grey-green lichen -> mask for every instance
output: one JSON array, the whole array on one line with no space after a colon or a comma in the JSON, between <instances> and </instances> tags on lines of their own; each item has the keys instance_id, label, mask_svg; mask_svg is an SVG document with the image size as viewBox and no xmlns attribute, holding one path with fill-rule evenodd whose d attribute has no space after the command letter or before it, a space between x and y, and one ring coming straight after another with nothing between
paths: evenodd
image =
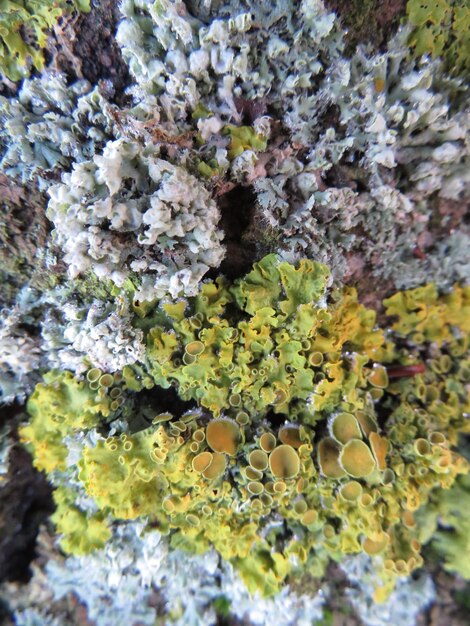
<instances>
[{"instance_id":1,"label":"grey-green lichen","mask_svg":"<svg viewBox=\"0 0 470 626\"><path fill-rule=\"evenodd\" d=\"M100 93L99 88L93 88L85 79L68 86L64 77L47 72L39 77L25 80L16 98L0 97L0 169L7 175L24 183L38 183L40 189L45 189L65 170L69 169L74 162L80 162L92 157L117 130L111 112L112 108Z\"/></svg>"}]
</instances>

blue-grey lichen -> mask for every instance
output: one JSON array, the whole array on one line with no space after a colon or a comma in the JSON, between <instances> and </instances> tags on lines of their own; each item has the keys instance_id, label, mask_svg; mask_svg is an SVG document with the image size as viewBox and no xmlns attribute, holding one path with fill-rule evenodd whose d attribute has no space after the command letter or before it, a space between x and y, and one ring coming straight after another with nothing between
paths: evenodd
<instances>
[{"instance_id":1,"label":"blue-grey lichen","mask_svg":"<svg viewBox=\"0 0 470 626\"><path fill-rule=\"evenodd\" d=\"M299 3L288 1L269 7L243 2L232 2L212 8L210 24L189 12L184 2L164 0L155 3L149 0L127 0L121 5L125 18L119 28L117 36L123 50L123 55L138 85L137 93L155 95L162 123L183 125L188 113L194 112L201 104L208 113L224 121L241 122L241 116L236 104L236 97L251 100L266 98L291 119L289 108L299 106L306 112L315 102L315 83L327 65L341 57L341 38L333 13L328 13L320 0L304 0ZM306 121L293 119L288 125L295 137Z\"/></svg>"},{"instance_id":2,"label":"blue-grey lichen","mask_svg":"<svg viewBox=\"0 0 470 626\"><path fill-rule=\"evenodd\" d=\"M375 571L373 561L370 557L362 556L347 558L340 566L347 576L350 583L355 587L346 589L346 595L365 626L382 626L386 624L400 624L400 626L415 626L417 616L435 600L435 589L429 574L422 573L414 579L400 578L397 582L397 586L385 603L378 604L373 602Z\"/></svg>"},{"instance_id":3,"label":"blue-grey lichen","mask_svg":"<svg viewBox=\"0 0 470 626\"><path fill-rule=\"evenodd\" d=\"M432 276L448 288L456 279L467 280L469 233L450 234L436 242L431 228L436 216L446 211L445 203L457 202L464 203L470 194L469 151L470 121L466 99L467 87L460 82L446 77L439 62L421 61L417 66L410 56L402 33L391 42L387 51L378 55L369 55L360 49L352 60L342 62L343 73L322 84L318 94L318 102L330 102L330 125L321 139L312 145L308 158L300 161L291 149L275 150L266 175L255 181L260 219L270 228L289 259L304 255L327 260L336 279L350 278L368 266L376 276L391 278L398 287L412 287L426 281L426 276ZM315 128L318 123L315 105L311 110L311 124ZM304 135L302 142L309 146L309 135Z\"/></svg>"},{"instance_id":4,"label":"blue-grey lichen","mask_svg":"<svg viewBox=\"0 0 470 626\"><path fill-rule=\"evenodd\" d=\"M37 181L41 189L47 188L64 169L68 170L73 162L79 162L90 158L117 132L111 112L111 107L100 93L99 88L94 88L85 80L79 81L68 87L65 78L59 75L46 73L39 77L25 80L16 98L0 97L0 170L24 183Z\"/></svg>"},{"instance_id":5,"label":"blue-grey lichen","mask_svg":"<svg viewBox=\"0 0 470 626\"><path fill-rule=\"evenodd\" d=\"M420 521L424 521L422 535L423 540L431 542L431 547L444 562L444 568L449 571L458 574L466 579L470 578L470 566L469 562L470 548L470 521L467 513L470 501L470 481L468 476L463 476L450 489L436 494L419 515Z\"/></svg>"},{"instance_id":6,"label":"blue-grey lichen","mask_svg":"<svg viewBox=\"0 0 470 626\"><path fill-rule=\"evenodd\" d=\"M41 361L41 348L40 341L24 332L22 327L25 317L25 312L18 303L10 309L3 309L0 314L0 404L12 402L16 399L23 401L28 393L30 393L37 380L39 365Z\"/></svg>"},{"instance_id":7,"label":"blue-grey lichen","mask_svg":"<svg viewBox=\"0 0 470 626\"><path fill-rule=\"evenodd\" d=\"M218 599L227 598L230 614L255 626L261 626L274 622L282 626L309 626L323 617L323 606L328 596L328 586L315 593L301 595L285 587L275 598L267 599L251 596L238 575L229 564L224 564L214 551L201 556L194 556L170 547L167 539L157 531L147 532L139 521L117 526L106 549L85 557L70 557L64 561L56 557L47 564L45 573L36 567L34 579L28 585L37 592L28 599L34 606L25 611L17 598L13 602L18 608L15 614L17 626L54 623L49 607L69 593L77 594L79 599L87 605L88 615L99 626L129 623L137 619L143 624L154 626L157 614L151 600L156 588L163 601L157 615L164 623L179 626L215 626L218 620L216 608ZM32 598L47 599L47 602L35 602Z\"/></svg>"},{"instance_id":8,"label":"blue-grey lichen","mask_svg":"<svg viewBox=\"0 0 470 626\"><path fill-rule=\"evenodd\" d=\"M49 361L53 366L71 370L80 374L86 371L91 366L100 368L105 372L115 372L144 359L145 348L143 332L131 324L134 315L126 298L119 297L106 302L97 299L78 305L69 301L64 302L62 308L50 307L42 324L43 347L47 350Z\"/></svg>"}]
</instances>

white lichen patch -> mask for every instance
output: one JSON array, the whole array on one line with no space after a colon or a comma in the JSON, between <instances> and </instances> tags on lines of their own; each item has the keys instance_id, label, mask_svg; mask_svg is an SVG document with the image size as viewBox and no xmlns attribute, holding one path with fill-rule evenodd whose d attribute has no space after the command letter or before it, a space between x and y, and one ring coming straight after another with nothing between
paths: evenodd
<instances>
[{"instance_id":1,"label":"white lichen patch","mask_svg":"<svg viewBox=\"0 0 470 626\"><path fill-rule=\"evenodd\" d=\"M144 149L136 142L118 140L107 144L101 155L96 155L92 160L76 164L72 172L64 175L62 184L53 186L49 191L48 215L55 227L55 240L63 250L70 276L75 277L91 269L98 278L111 279L118 287L123 287L128 279L134 284L136 298L143 301L160 298L169 293L174 297L182 294L189 295L196 293L199 282L210 267L217 267L223 258L222 233L217 227L219 212L209 193L199 181L184 169L160 158L157 149L150 147Z\"/></svg>"}]
</instances>

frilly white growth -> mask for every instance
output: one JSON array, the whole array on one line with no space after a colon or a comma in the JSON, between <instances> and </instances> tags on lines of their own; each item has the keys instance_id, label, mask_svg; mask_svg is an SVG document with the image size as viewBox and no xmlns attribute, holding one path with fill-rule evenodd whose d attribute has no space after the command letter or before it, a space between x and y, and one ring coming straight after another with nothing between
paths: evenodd
<instances>
[{"instance_id":1,"label":"frilly white growth","mask_svg":"<svg viewBox=\"0 0 470 626\"><path fill-rule=\"evenodd\" d=\"M361 263L371 262L383 269L380 253L388 249L395 250L397 237L401 229L409 225L411 212L416 211L415 205L400 191L388 185L380 185L367 192L359 193L348 187L326 187L318 170L310 164L303 164L295 158L285 158L277 171L271 171L271 177L255 180L254 187L257 194L258 213L263 222L283 234L280 243L282 256L291 263L304 256L316 259L329 265L336 280L343 280L351 271L352 255L360 251Z\"/></svg>"},{"instance_id":2,"label":"frilly white growth","mask_svg":"<svg viewBox=\"0 0 470 626\"><path fill-rule=\"evenodd\" d=\"M376 575L371 559L363 554L344 560L340 566L346 574L350 582L354 585L354 589L350 588L346 590L347 596L363 622L364 626L384 626L384 624L406 626L415 626L417 616L432 603L435 597L435 588L430 576L423 573L417 579L403 578L399 579L394 590L388 599L383 603L378 604L373 601L374 586L377 582Z\"/></svg>"},{"instance_id":3,"label":"frilly white growth","mask_svg":"<svg viewBox=\"0 0 470 626\"><path fill-rule=\"evenodd\" d=\"M457 80L447 78L440 63L426 59L414 61L406 45L406 31L402 31L390 42L388 51L373 56L360 49L351 60L334 61L329 67L325 79L319 85L316 102L308 109L298 100L298 110L288 113L289 118L309 114L310 120L296 139L312 147L307 159L302 162L293 157L293 149L278 150L268 167L266 177L255 180L259 219L273 230L285 257L291 261L305 255L322 261L331 266L334 279L341 281L368 266L368 271L381 278L392 279L397 288L409 288L433 280L445 289L458 280L468 281L469 254L466 248L469 238L465 233L442 235L446 228L441 228L440 241L436 242L430 233L439 202L464 202L470 198L470 109L468 105L468 89ZM423 240L429 242L426 253L417 258L413 252ZM323 130L317 141L311 141L318 129Z\"/></svg>"},{"instance_id":4,"label":"frilly white growth","mask_svg":"<svg viewBox=\"0 0 470 626\"><path fill-rule=\"evenodd\" d=\"M51 309L43 324L42 333L45 346L49 347L50 356L54 356L55 363L50 363L54 367L73 370L77 374L82 374L91 366L100 368L104 372L112 372L121 371L125 366L143 360L145 349L143 331L133 328L131 315L128 301L123 298L117 298L115 303L105 303L95 299L87 310L82 307L76 307L69 303L62 307L63 320L59 322Z\"/></svg>"},{"instance_id":5,"label":"frilly white growth","mask_svg":"<svg viewBox=\"0 0 470 626\"><path fill-rule=\"evenodd\" d=\"M340 109L340 123L344 125L347 136L354 139L352 150L363 152L363 164L371 174L374 185L379 181L388 182L393 178L399 188L408 192L413 200L419 201L435 193L444 198L457 200L470 197L470 109L468 105L468 89L458 80L447 77L440 62L425 57L416 62L410 56L405 31L396 36L385 53L371 56L359 50L351 61L351 78L348 85L338 95L336 102Z\"/></svg>"},{"instance_id":6,"label":"frilly white growth","mask_svg":"<svg viewBox=\"0 0 470 626\"><path fill-rule=\"evenodd\" d=\"M110 111L110 107L97 88L93 89L88 81L82 80L68 87L63 76L46 73L39 78L25 79L17 98L9 99L0 96L0 170L14 178L18 178L24 183L37 176L41 188L46 188L50 183L50 174L55 168L68 169L73 161L81 161L91 158L98 149L117 131Z\"/></svg>"},{"instance_id":7,"label":"frilly white growth","mask_svg":"<svg viewBox=\"0 0 470 626\"><path fill-rule=\"evenodd\" d=\"M0 404L12 402L16 399L22 401L31 390L36 381L34 375L39 367L41 356L40 344L38 340L30 336L21 328L22 314L20 306L16 305L11 309L2 311L0 317Z\"/></svg>"},{"instance_id":8,"label":"frilly white growth","mask_svg":"<svg viewBox=\"0 0 470 626\"><path fill-rule=\"evenodd\" d=\"M230 613L257 626L273 623L283 626L310 626L314 621L322 618L326 592L321 592L312 597L294 594L286 587L275 598L265 599L250 596L241 580L230 565L221 563L217 554L212 551L200 557L169 548L167 539L155 531L145 532L143 523L119 523L114 530L114 535L105 548L85 557L70 557L64 562L50 560L47 566L48 582L56 600L73 591L88 608L88 617L99 626L140 623L154 625L156 617L155 609L151 607L151 599L156 590L165 603L164 623L179 626L211 626L217 623L213 602L223 596L227 601Z\"/></svg>"},{"instance_id":9,"label":"frilly white growth","mask_svg":"<svg viewBox=\"0 0 470 626\"><path fill-rule=\"evenodd\" d=\"M63 176L63 183L49 188L48 216L54 224L56 241L63 249L70 276L74 277L91 269L97 277L109 279L121 288L129 278L135 285L137 298L141 300L160 298L169 293L174 297L184 294L193 295L197 290L199 282L210 267L217 267L223 258L222 233L217 227L219 212L209 193L199 181L182 168L160 158L155 147L142 148L138 143L121 139L107 144L101 155L96 155L92 160L76 164L72 172Z\"/></svg>"},{"instance_id":10,"label":"frilly white growth","mask_svg":"<svg viewBox=\"0 0 470 626\"><path fill-rule=\"evenodd\" d=\"M243 103L255 107L264 102L289 131L293 142L310 148L309 155L300 162L286 154L260 165L256 153L247 149L230 164L231 181L254 182L259 208L258 217L273 229L289 261L304 255L329 264L336 280L344 280L365 267L379 277L393 280L397 287L414 286L433 279L432 270L439 268L438 284L444 288L461 279L468 255L453 256L453 263L445 263L444 249L450 247L450 238L426 251L426 259L415 259L412 251L432 221L432 203L438 198L461 201L470 198L470 110L467 104L469 90L460 81L446 77L441 63L425 58L416 62L406 44L408 33L403 29L380 55L359 49L350 60L343 56L343 39L333 17L320 0L287 1L267 5L239 0L214 3L191 3L191 14L180 0L125 0L121 8L125 17L117 32L124 56L138 85L134 92L141 112L150 115L146 103L152 100L152 112L159 125L174 133L195 128L189 114L202 110L207 117L196 124L205 142L220 147L215 138L228 120L240 125ZM412 266L420 277L413 279Z\"/></svg>"},{"instance_id":11,"label":"frilly white growth","mask_svg":"<svg viewBox=\"0 0 470 626\"><path fill-rule=\"evenodd\" d=\"M311 595L304 594L300 595L290 590L288 586L284 586L276 596L268 599L249 595L243 582L236 574L231 566L226 564L222 578L222 587L224 595L230 600L231 605L230 609L232 614L236 616L243 622L247 621L256 626L263 626L267 624L276 624L280 626L310 626L323 619L323 606L327 601L329 591L327 583L322 584L322 589Z\"/></svg>"},{"instance_id":12,"label":"frilly white growth","mask_svg":"<svg viewBox=\"0 0 470 626\"><path fill-rule=\"evenodd\" d=\"M335 15L327 11L320 0L304 0L299 3L286 0L273 4L238 2L219 3L210 10L212 21L207 21L207 3L197 9L192 5L190 14L184 2L171 0L124 0L121 6L125 18L118 28L117 36L123 55L138 85L137 93L143 98L145 94L156 94L162 115L162 122L184 124L188 114L200 103L214 114L225 120L242 121L236 105L236 98L252 100L265 98L277 108L294 108L301 98L306 111L315 103L316 83L325 68L325 61L340 58L341 38L335 26ZM305 126L306 120L301 115L291 119L288 114L286 119L295 136Z\"/></svg>"}]
</instances>

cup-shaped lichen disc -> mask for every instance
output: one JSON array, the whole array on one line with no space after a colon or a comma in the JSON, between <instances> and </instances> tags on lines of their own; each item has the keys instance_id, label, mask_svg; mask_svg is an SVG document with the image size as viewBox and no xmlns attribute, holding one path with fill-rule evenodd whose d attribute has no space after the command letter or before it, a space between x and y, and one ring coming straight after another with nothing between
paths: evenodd
<instances>
[{"instance_id":1,"label":"cup-shaped lichen disc","mask_svg":"<svg viewBox=\"0 0 470 626\"><path fill-rule=\"evenodd\" d=\"M155 425L160 423L169 421L169 420L173 419L173 415L170 413L161 413L153 418L151 423Z\"/></svg>"},{"instance_id":2,"label":"cup-shaped lichen disc","mask_svg":"<svg viewBox=\"0 0 470 626\"><path fill-rule=\"evenodd\" d=\"M214 452L225 453L231 456L236 455L241 436L239 425L234 422L225 418L220 418L222 419L212 420L208 425L206 431L206 439L209 446Z\"/></svg>"},{"instance_id":3,"label":"cup-shaped lichen disc","mask_svg":"<svg viewBox=\"0 0 470 626\"><path fill-rule=\"evenodd\" d=\"M445 445L447 441L445 435L439 432L435 431L435 432L430 433L429 437L428 435L429 440L432 444L439 445Z\"/></svg>"},{"instance_id":4,"label":"cup-shaped lichen disc","mask_svg":"<svg viewBox=\"0 0 470 626\"><path fill-rule=\"evenodd\" d=\"M363 411L357 411L355 416L360 425L363 432L366 437L369 436L370 432L375 432L379 429L374 417Z\"/></svg>"},{"instance_id":5,"label":"cup-shaped lichen disc","mask_svg":"<svg viewBox=\"0 0 470 626\"><path fill-rule=\"evenodd\" d=\"M340 466L339 459L341 449L337 441L330 437L327 437L320 441L318 448L318 461L322 474L330 478L339 478L346 475L345 470Z\"/></svg>"},{"instance_id":6,"label":"cup-shaped lichen disc","mask_svg":"<svg viewBox=\"0 0 470 626\"><path fill-rule=\"evenodd\" d=\"M249 415L244 411L240 411L236 416L236 422L241 426L246 426L250 421Z\"/></svg>"},{"instance_id":7,"label":"cup-shaped lichen disc","mask_svg":"<svg viewBox=\"0 0 470 626\"><path fill-rule=\"evenodd\" d=\"M426 440L422 438L418 438L414 443L413 446L415 451L418 456L426 456L430 455L431 451L431 444Z\"/></svg>"},{"instance_id":8,"label":"cup-shaped lichen disc","mask_svg":"<svg viewBox=\"0 0 470 626\"><path fill-rule=\"evenodd\" d=\"M362 485L356 481L349 481L343 485L340 489L340 493L342 498L346 501L351 502L357 501L362 494Z\"/></svg>"},{"instance_id":9,"label":"cup-shaped lichen disc","mask_svg":"<svg viewBox=\"0 0 470 626\"><path fill-rule=\"evenodd\" d=\"M300 438L300 428L297 426L292 426L288 425L290 426L285 426L280 429L278 435L279 440L284 444L289 445L295 448L299 448L302 444L302 440Z\"/></svg>"},{"instance_id":10,"label":"cup-shaped lichen disc","mask_svg":"<svg viewBox=\"0 0 470 626\"><path fill-rule=\"evenodd\" d=\"M201 473L208 468L212 461L213 457L212 453L208 452L209 451L204 451L197 455L192 461L192 467L194 471Z\"/></svg>"},{"instance_id":11,"label":"cup-shaped lichen disc","mask_svg":"<svg viewBox=\"0 0 470 626\"><path fill-rule=\"evenodd\" d=\"M287 486L285 482L283 481L276 481L273 486L273 492L279 494L281 494L285 492L287 488Z\"/></svg>"},{"instance_id":12,"label":"cup-shaped lichen disc","mask_svg":"<svg viewBox=\"0 0 470 626\"><path fill-rule=\"evenodd\" d=\"M390 540L390 538L388 534L384 532L378 536L373 539L365 538L362 544L363 549L368 555L372 556L378 554L384 550L387 546Z\"/></svg>"},{"instance_id":13,"label":"cup-shaped lichen disc","mask_svg":"<svg viewBox=\"0 0 470 626\"><path fill-rule=\"evenodd\" d=\"M263 492L264 488L261 482L253 481L251 481L247 486L248 491L253 495L259 495Z\"/></svg>"},{"instance_id":14,"label":"cup-shaped lichen disc","mask_svg":"<svg viewBox=\"0 0 470 626\"><path fill-rule=\"evenodd\" d=\"M269 453L270 452L275 448L276 444L276 438L272 433L266 432L261 435L260 440L260 446L264 451Z\"/></svg>"},{"instance_id":15,"label":"cup-shaped lichen disc","mask_svg":"<svg viewBox=\"0 0 470 626\"><path fill-rule=\"evenodd\" d=\"M249 456L249 462L252 468L257 470L262 471L266 470L268 466L268 456L264 451L260 450L253 450Z\"/></svg>"},{"instance_id":16,"label":"cup-shaped lichen disc","mask_svg":"<svg viewBox=\"0 0 470 626\"><path fill-rule=\"evenodd\" d=\"M287 479L295 477L300 470L300 460L298 454L292 446L286 445L284 444L277 447L272 451L269 457L269 466L273 475L278 478Z\"/></svg>"},{"instance_id":17,"label":"cup-shaped lichen disc","mask_svg":"<svg viewBox=\"0 0 470 626\"><path fill-rule=\"evenodd\" d=\"M261 480L263 476L263 472L250 466L249 466L244 469L245 476L250 480L256 481Z\"/></svg>"},{"instance_id":18,"label":"cup-shaped lichen disc","mask_svg":"<svg viewBox=\"0 0 470 626\"><path fill-rule=\"evenodd\" d=\"M195 515L190 513L186 515L186 521L191 525L189 526L198 527L200 524L200 519Z\"/></svg>"},{"instance_id":19,"label":"cup-shaped lichen disc","mask_svg":"<svg viewBox=\"0 0 470 626\"><path fill-rule=\"evenodd\" d=\"M377 467L381 470L385 470L387 468L386 459L386 455L388 451L389 446L389 442L386 438L382 437L376 432L371 432L369 436L369 440L375 459L377 463Z\"/></svg>"},{"instance_id":20,"label":"cup-shaped lichen disc","mask_svg":"<svg viewBox=\"0 0 470 626\"><path fill-rule=\"evenodd\" d=\"M102 371L100 369L96 368L91 368L87 373L86 377L87 379L90 383L98 381L102 375Z\"/></svg>"},{"instance_id":21,"label":"cup-shaped lichen disc","mask_svg":"<svg viewBox=\"0 0 470 626\"><path fill-rule=\"evenodd\" d=\"M341 465L348 474L355 478L367 477L376 467L376 463L372 453L368 446L362 441L357 439L353 439L344 446L340 454L340 461Z\"/></svg>"},{"instance_id":22,"label":"cup-shaped lichen disc","mask_svg":"<svg viewBox=\"0 0 470 626\"><path fill-rule=\"evenodd\" d=\"M227 464L226 459L224 455L216 452L212 456L212 460L209 466L203 472L203 476L208 479L214 479L222 475L225 471Z\"/></svg>"},{"instance_id":23,"label":"cup-shaped lichen disc","mask_svg":"<svg viewBox=\"0 0 470 626\"><path fill-rule=\"evenodd\" d=\"M310 364L314 367L319 367L322 365L324 358L323 354L317 351L310 354L308 359Z\"/></svg>"},{"instance_id":24,"label":"cup-shaped lichen disc","mask_svg":"<svg viewBox=\"0 0 470 626\"><path fill-rule=\"evenodd\" d=\"M388 376L386 368L381 365L375 364L371 372L368 377L368 381L375 387L382 389L386 388L388 385Z\"/></svg>"},{"instance_id":25,"label":"cup-shaped lichen disc","mask_svg":"<svg viewBox=\"0 0 470 626\"><path fill-rule=\"evenodd\" d=\"M383 472L381 479L381 481L383 485L391 484L395 481L396 475L395 477L395 472L389 468L386 468Z\"/></svg>"},{"instance_id":26,"label":"cup-shaped lichen disc","mask_svg":"<svg viewBox=\"0 0 470 626\"><path fill-rule=\"evenodd\" d=\"M101 387L105 387L106 388L111 387L114 383L114 379L113 375L107 373L102 375L99 380L99 383Z\"/></svg>"},{"instance_id":27,"label":"cup-shaped lichen disc","mask_svg":"<svg viewBox=\"0 0 470 626\"><path fill-rule=\"evenodd\" d=\"M196 356L200 354L204 351L204 344L200 341L196 340L189 343L185 346L185 351L188 355L192 356Z\"/></svg>"},{"instance_id":28,"label":"cup-shaped lichen disc","mask_svg":"<svg viewBox=\"0 0 470 626\"><path fill-rule=\"evenodd\" d=\"M308 507L306 501L302 499L298 499L294 504L294 510L296 514L301 515L302 515L307 511Z\"/></svg>"},{"instance_id":29,"label":"cup-shaped lichen disc","mask_svg":"<svg viewBox=\"0 0 470 626\"><path fill-rule=\"evenodd\" d=\"M330 431L332 436L343 445L352 439L360 439L362 436L358 421L356 419L352 413L342 412L332 418L330 425Z\"/></svg>"},{"instance_id":30,"label":"cup-shaped lichen disc","mask_svg":"<svg viewBox=\"0 0 470 626\"><path fill-rule=\"evenodd\" d=\"M317 522L318 518L318 514L316 510L312 509L310 509L306 511L302 517L302 524L306 525L307 526L311 525Z\"/></svg>"},{"instance_id":31,"label":"cup-shaped lichen disc","mask_svg":"<svg viewBox=\"0 0 470 626\"><path fill-rule=\"evenodd\" d=\"M284 404L288 399L289 395L287 390L283 388L277 387L275 391L275 398L273 404L277 406L280 405Z\"/></svg>"}]
</instances>

